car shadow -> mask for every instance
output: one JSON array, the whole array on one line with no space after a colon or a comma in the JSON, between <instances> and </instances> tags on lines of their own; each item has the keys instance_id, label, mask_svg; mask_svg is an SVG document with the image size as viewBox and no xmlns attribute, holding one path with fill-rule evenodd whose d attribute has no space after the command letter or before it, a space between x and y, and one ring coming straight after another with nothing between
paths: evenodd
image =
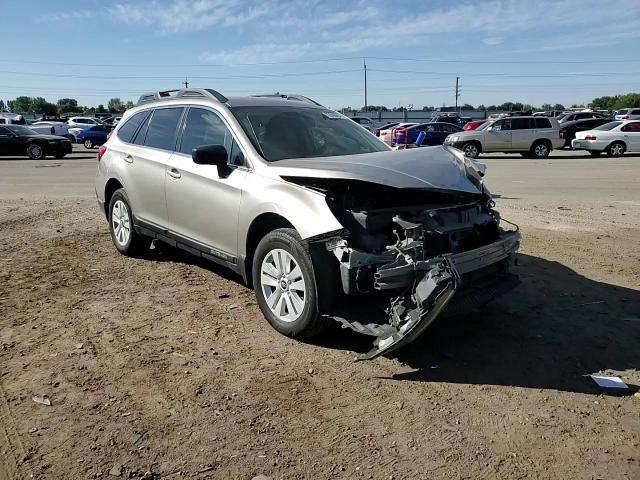
<instances>
[{"instance_id":1,"label":"car shadow","mask_svg":"<svg viewBox=\"0 0 640 480\"><path fill-rule=\"evenodd\" d=\"M577 392L588 394L620 394L620 392L600 390L587 375L598 372L640 369L640 291L592 280L559 263L520 253L519 264L514 270L521 275L522 284L510 293L489 305L484 311L462 317L440 318L415 342L389 355L410 367L411 371L382 378L401 381L441 382L486 385L498 385ZM363 353L371 348L373 338L353 333L338 335L333 331L318 343L324 347L349 350ZM354 318L363 313L355 302ZM629 385L628 394L637 391L638 385ZM364 317L370 323L373 312L369 311Z\"/></svg>"},{"instance_id":2,"label":"car shadow","mask_svg":"<svg viewBox=\"0 0 640 480\"><path fill-rule=\"evenodd\" d=\"M599 389L587 375L598 372L640 370L640 291L589 279L560 263L520 253L515 269L523 283L510 293L488 305L485 310L462 317L441 317L415 342L388 355L410 367L412 371L379 378L400 381L442 382L482 385L497 385L576 392L594 395L632 393L638 390L638 386L631 384L626 392ZM144 258L155 261L169 261L198 266L249 289L239 275L224 267L156 241L156 247L146 252ZM310 342L321 348L345 350L355 354L369 352L374 337L355 333L335 322L328 331ZM386 300L372 301L370 297L348 297L338 314L349 320L363 323L386 322Z\"/></svg>"}]
</instances>

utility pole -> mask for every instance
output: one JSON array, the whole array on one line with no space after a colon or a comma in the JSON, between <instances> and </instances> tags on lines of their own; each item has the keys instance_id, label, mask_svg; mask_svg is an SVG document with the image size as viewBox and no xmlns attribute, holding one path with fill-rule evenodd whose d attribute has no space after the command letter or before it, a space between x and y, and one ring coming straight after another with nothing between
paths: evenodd
<instances>
[{"instance_id":1,"label":"utility pole","mask_svg":"<svg viewBox=\"0 0 640 480\"><path fill-rule=\"evenodd\" d=\"M187 77L185 77L185 81L181 83L183 84L185 88L188 88L189 84Z\"/></svg>"},{"instance_id":2,"label":"utility pole","mask_svg":"<svg viewBox=\"0 0 640 480\"><path fill-rule=\"evenodd\" d=\"M367 72L366 59L367 58L363 57L364 77L364 105L365 113L367 110L367 105L368 107L367 98Z\"/></svg>"},{"instance_id":3,"label":"utility pole","mask_svg":"<svg viewBox=\"0 0 640 480\"><path fill-rule=\"evenodd\" d=\"M459 77L456 77L455 96L455 111L458 112L458 98L460 97L459 84Z\"/></svg>"}]
</instances>

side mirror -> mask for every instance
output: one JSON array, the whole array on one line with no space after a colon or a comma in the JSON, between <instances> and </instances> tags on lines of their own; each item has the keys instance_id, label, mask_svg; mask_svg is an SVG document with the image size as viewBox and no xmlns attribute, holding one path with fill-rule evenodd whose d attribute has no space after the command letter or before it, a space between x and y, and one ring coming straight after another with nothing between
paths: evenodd
<instances>
[{"instance_id":1,"label":"side mirror","mask_svg":"<svg viewBox=\"0 0 640 480\"><path fill-rule=\"evenodd\" d=\"M228 176L231 171L231 169L228 163L229 156L225 147L221 145L204 145L195 147L192 151L192 158L194 163L202 165L215 165L217 168L219 177L223 178Z\"/></svg>"}]
</instances>

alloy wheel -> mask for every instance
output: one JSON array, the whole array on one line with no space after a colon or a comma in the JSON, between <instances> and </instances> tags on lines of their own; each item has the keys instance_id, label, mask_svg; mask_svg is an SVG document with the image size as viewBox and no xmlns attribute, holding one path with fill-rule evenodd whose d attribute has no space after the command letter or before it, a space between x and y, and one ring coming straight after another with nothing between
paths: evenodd
<instances>
[{"instance_id":1,"label":"alloy wheel","mask_svg":"<svg viewBox=\"0 0 640 480\"><path fill-rule=\"evenodd\" d=\"M273 314L280 320L284 322L293 322L301 315L304 309L306 296L306 286L302 271L294 257L284 249L273 249L267 253L261 265L260 278L260 285L267 305Z\"/></svg>"},{"instance_id":2,"label":"alloy wheel","mask_svg":"<svg viewBox=\"0 0 640 480\"><path fill-rule=\"evenodd\" d=\"M548 154L548 147L543 144L539 144L535 146L534 151L535 156L539 158L543 158L547 156Z\"/></svg>"},{"instance_id":3,"label":"alloy wheel","mask_svg":"<svg viewBox=\"0 0 640 480\"><path fill-rule=\"evenodd\" d=\"M115 241L122 247L126 246L129 241L131 233L130 215L126 204L122 200L118 200L114 203L111 218Z\"/></svg>"}]
</instances>

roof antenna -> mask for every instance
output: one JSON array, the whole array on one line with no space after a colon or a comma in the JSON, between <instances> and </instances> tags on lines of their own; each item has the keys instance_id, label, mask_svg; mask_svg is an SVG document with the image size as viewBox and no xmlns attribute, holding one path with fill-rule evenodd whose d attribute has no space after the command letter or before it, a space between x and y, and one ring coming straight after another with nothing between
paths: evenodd
<instances>
[{"instance_id":1,"label":"roof antenna","mask_svg":"<svg viewBox=\"0 0 640 480\"><path fill-rule=\"evenodd\" d=\"M181 83L183 83L185 88L188 88L189 84L187 77L185 77L185 81L183 82Z\"/></svg>"}]
</instances>

